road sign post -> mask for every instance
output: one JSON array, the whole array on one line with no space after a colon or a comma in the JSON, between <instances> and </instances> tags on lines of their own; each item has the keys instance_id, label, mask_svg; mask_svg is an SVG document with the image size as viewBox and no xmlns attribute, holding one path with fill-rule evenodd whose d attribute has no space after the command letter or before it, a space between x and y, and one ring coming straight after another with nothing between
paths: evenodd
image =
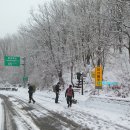
<instances>
[{"instance_id":1,"label":"road sign post","mask_svg":"<svg viewBox=\"0 0 130 130\"><path fill-rule=\"evenodd\" d=\"M4 65L7 66L20 66L20 57L14 56L4 56Z\"/></svg>"},{"instance_id":2,"label":"road sign post","mask_svg":"<svg viewBox=\"0 0 130 130\"><path fill-rule=\"evenodd\" d=\"M20 65L23 65L24 69L23 67L24 70L22 71L24 71L23 80L24 87L26 87L26 84L28 80L28 77L26 75L26 57L21 58L23 59L23 64Z\"/></svg>"},{"instance_id":3,"label":"road sign post","mask_svg":"<svg viewBox=\"0 0 130 130\"><path fill-rule=\"evenodd\" d=\"M82 96L83 94L83 74L82 76Z\"/></svg>"}]
</instances>

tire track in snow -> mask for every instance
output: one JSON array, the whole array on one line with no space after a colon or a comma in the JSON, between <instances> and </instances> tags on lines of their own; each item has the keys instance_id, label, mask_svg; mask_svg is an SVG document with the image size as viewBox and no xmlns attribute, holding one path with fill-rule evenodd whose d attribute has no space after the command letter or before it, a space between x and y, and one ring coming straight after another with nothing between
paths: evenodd
<instances>
[{"instance_id":1,"label":"tire track in snow","mask_svg":"<svg viewBox=\"0 0 130 130\"><path fill-rule=\"evenodd\" d=\"M17 127L14 121L13 116L14 114L15 116L15 114L12 109L11 107L11 103L9 102L8 101L8 100L5 96L1 95L0 96L3 100L2 104L4 109L4 130L17 130Z\"/></svg>"},{"instance_id":2,"label":"tire track in snow","mask_svg":"<svg viewBox=\"0 0 130 130\"><path fill-rule=\"evenodd\" d=\"M75 118L76 120L76 118L80 121L78 122L82 124L82 120L83 120L85 121L87 126L92 126L90 129L94 129L93 126L97 126L96 127L96 130L112 130L110 129L115 130L130 130L130 129L126 127L109 121L107 121L94 115L91 115L84 112L79 111L75 111L74 109L74 112L72 108L69 112L72 113L73 116L72 116L69 114L70 117L68 118ZM76 117L74 116L75 114L76 116Z\"/></svg>"},{"instance_id":3,"label":"tire track in snow","mask_svg":"<svg viewBox=\"0 0 130 130\"><path fill-rule=\"evenodd\" d=\"M4 130L4 108L3 101L4 100L0 99L0 113L1 117L0 122L0 130Z\"/></svg>"},{"instance_id":4,"label":"tire track in snow","mask_svg":"<svg viewBox=\"0 0 130 130\"><path fill-rule=\"evenodd\" d=\"M14 97L12 98L14 98L19 102L20 102L21 105L22 103L23 108L27 110L25 111L28 111L29 116L31 116L31 117L37 125L38 126L40 127L40 130L60 130L64 129L73 130L90 130L87 128L82 128L82 127L71 120L70 120L67 118L53 111L51 111L42 106L38 103L37 103L33 105L27 103L28 101L24 99L24 101L22 98L22 100L18 98ZM38 112L43 114L44 116L45 114L46 113L42 113L42 110L44 110L48 112L49 113L45 115L47 116L42 118L40 118L33 115L35 114L31 111L34 109L38 111ZM28 109L27 107L28 105Z\"/></svg>"},{"instance_id":5,"label":"tire track in snow","mask_svg":"<svg viewBox=\"0 0 130 130\"><path fill-rule=\"evenodd\" d=\"M78 111L74 109L73 110L73 106L72 109L67 109L69 110L65 113L60 112L60 116L61 115L67 118L67 116L70 120L70 117L73 121L73 119L77 119L77 123L78 123L86 127L88 126L93 126L92 127L90 127L90 129L107 130L113 130L111 129L120 130L130 130L126 125L126 127L120 124L114 123L111 121L106 120L95 115L91 115L87 112L84 112ZM124 101L124 102L121 100L116 100L112 99L109 101L113 100L111 101L115 100L113 101L120 103L118 102L122 101L122 105L126 103L128 104L128 102L130 103L129 101ZM85 123L84 124L84 119L87 122ZM102 101L106 103L108 102L106 101ZM46 100L42 99L40 99L44 101ZM94 129L93 125L94 126L96 126Z\"/></svg>"},{"instance_id":6,"label":"tire track in snow","mask_svg":"<svg viewBox=\"0 0 130 130\"><path fill-rule=\"evenodd\" d=\"M100 104L101 103L96 102L99 100L101 102L108 103L108 104L112 102L115 103L120 104L118 105L122 104L122 106L129 105L130 105L130 102L128 101L120 100L108 99L108 101L105 99L101 98L101 100L99 97L99 99L95 97L91 97L93 98L89 97L91 98L89 99L87 105L86 103L86 108L85 112L84 109L79 111L80 110L73 109L73 108L69 110L68 108L68 111L69 112L65 113L69 115L69 118L74 119L78 118L77 119L77 123L78 122L84 125L85 125L84 121L82 120L86 120L85 121L88 127L89 125L91 130L91 128L93 129L106 130L110 129L111 130L111 129L124 130L130 130L130 128L126 126L120 124L122 123L118 122L120 123L113 122L109 120L104 120L106 119L101 118L101 116L99 117L96 115L91 113L90 115L89 112L90 111L86 111L88 107L90 109L94 107L96 109L97 107L97 111L100 107L99 103ZM96 105L97 105L99 106L94 106L93 100L94 102L95 100ZM97 128L95 127L94 129L93 126L97 126ZM126 109L128 112L129 114L129 110ZM110 110L110 107L109 108ZM74 114L71 114L72 113Z\"/></svg>"},{"instance_id":7,"label":"tire track in snow","mask_svg":"<svg viewBox=\"0 0 130 130\"><path fill-rule=\"evenodd\" d=\"M73 109L68 109L68 112L66 113L61 113L58 115L63 115L61 116L67 118L68 116L70 120L70 117L73 121L73 119L77 119L77 123L82 125L86 127L87 128L88 126L92 126L90 129L94 129L93 127L94 126L98 125L97 126L97 128L94 128L100 130L110 130L114 128L116 130L129 130L129 128L119 124L115 123L114 123L111 121L107 121L103 119L98 117L99 116L94 115L90 115L90 114L84 112L78 111L72 108ZM38 98L44 101L46 101L46 99L44 99ZM119 101L112 99L110 100L114 101L112 100L119 102L120 100ZM125 103L128 103L128 101L125 101ZM86 123L83 123L85 119ZM49 98L48 96L47 98ZM93 125L90 125L91 124Z\"/></svg>"},{"instance_id":8,"label":"tire track in snow","mask_svg":"<svg viewBox=\"0 0 130 130\"><path fill-rule=\"evenodd\" d=\"M0 95L0 96L3 100L4 111L5 115L4 130L18 130L19 126L17 126L21 124L21 126L22 130L39 130L41 129L36 129L36 128L33 124L33 126L26 121L28 120L24 120L26 119L21 115L23 114L18 113L16 109L14 107L13 109L12 103L13 102L9 101L9 98L3 95ZM16 123L19 122L19 124Z\"/></svg>"}]
</instances>

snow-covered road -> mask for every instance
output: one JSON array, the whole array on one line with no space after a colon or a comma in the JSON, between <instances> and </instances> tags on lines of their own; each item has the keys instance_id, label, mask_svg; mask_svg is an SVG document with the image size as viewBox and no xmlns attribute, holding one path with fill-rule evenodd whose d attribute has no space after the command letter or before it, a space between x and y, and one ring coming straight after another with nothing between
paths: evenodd
<instances>
[{"instance_id":1,"label":"snow-covered road","mask_svg":"<svg viewBox=\"0 0 130 130\"><path fill-rule=\"evenodd\" d=\"M0 125L1 129L0 130L55 130L108 130L130 130L130 101L128 100L107 98L101 97L89 97L86 95L80 95L79 93L75 93L75 97L78 101L78 103L73 105L71 108L67 108L66 100L64 96L64 92L61 92L60 95L59 100L59 104L54 104L55 95L53 92L45 91L37 91L34 95L34 99L36 100L36 104L29 104L28 101L28 96L27 89L22 89L22 88L18 90L20 91L15 92L9 91L0 91L0 116L2 117L0 121Z\"/></svg>"}]
</instances>

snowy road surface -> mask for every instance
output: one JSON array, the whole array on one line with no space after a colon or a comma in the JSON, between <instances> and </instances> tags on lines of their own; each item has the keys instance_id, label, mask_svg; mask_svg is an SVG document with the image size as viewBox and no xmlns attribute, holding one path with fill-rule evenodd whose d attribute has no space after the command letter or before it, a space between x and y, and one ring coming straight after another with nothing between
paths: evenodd
<instances>
[{"instance_id":1,"label":"snowy road surface","mask_svg":"<svg viewBox=\"0 0 130 130\"><path fill-rule=\"evenodd\" d=\"M1 99L3 100L2 104L4 107L5 114L4 119L5 117L4 124L4 128L3 130L40 130L54 130L71 129L80 129L81 127L81 126L66 118L61 116L61 115L54 112L48 110L43 107L39 104L33 104L35 105L28 104L27 100L23 100L19 98L15 97L12 97L12 96L8 98L6 96L0 95Z\"/></svg>"},{"instance_id":2,"label":"snowy road surface","mask_svg":"<svg viewBox=\"0 0 130 130\"><path fill-rule=\"evenodd\" d=\"M130 103L129 99L127 100L119 99L115 99L100 97L89 97L86 95L80 95L79 93L75 93L75 97L78 101L78 103L73 105L71 108L67 108L67 106L66 101L64 96L64 92L61 92L59 99L59 104L55 104L54 102L55 94L52 92L45 91L39 92L37 91L34 95L34 99L36 100L36 104L29 104L28 101L28 96L27 89L18 89L20 90L16 92L8 91L0 91L0 117L1 115L0 124L0 130L130 130Z\"/></svg>"}]
</instances>

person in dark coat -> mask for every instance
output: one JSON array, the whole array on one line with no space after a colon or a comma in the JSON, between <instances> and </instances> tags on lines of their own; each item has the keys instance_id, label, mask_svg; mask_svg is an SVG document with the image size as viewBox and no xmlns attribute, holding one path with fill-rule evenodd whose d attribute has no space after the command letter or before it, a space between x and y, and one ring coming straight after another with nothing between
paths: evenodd
<instances>
[{"instance_id":1,"label":"person in dark coat","mask_svg":"<svg viewBox=\"0 0 130 130\"><path fill-rule=\"evenodd\" d=\"M60 84L59 81L55 87L56 98L55 99L55 103L58 103L59 93L60 89L61 91L60 86Z\"/></svg>"},{"instance_id":2,"label":"person in dark coat","mask_svg":"<svg viewBox=\"0 0 130 130\"><path fill-rule=\"evenodd\" d=\"M78 84L80 84L80 79L82 74L79 72L77 72L77 74Z\"/></svg>"},{"instance_id":3,"label":"person in dark coat","mask_svg":"<svg viewBox=\"0 0 130 130\"><path fill-rule=\"evenodd\" d=\"M72 105L72 96L74 99L74 92L72 88L72 85L69 85L69 88L67 88L65 94L65 98L67 95L67 101L68 107L71 107Z\"/></svg>"},{"instance_id":4,"label":"person in dark coat","mask_svg":"<svg viewBox=\"0 0 130 130\"><path fill-rule=\"evenodd\" d=\"M29 84L28 83L28 87L29 91L28 89L29 97L29 102L30 104L32 100L34 104L35 102L35 100L33 98L33 92L34 94L33 86Z\"/></svg>"}]
</instances>

